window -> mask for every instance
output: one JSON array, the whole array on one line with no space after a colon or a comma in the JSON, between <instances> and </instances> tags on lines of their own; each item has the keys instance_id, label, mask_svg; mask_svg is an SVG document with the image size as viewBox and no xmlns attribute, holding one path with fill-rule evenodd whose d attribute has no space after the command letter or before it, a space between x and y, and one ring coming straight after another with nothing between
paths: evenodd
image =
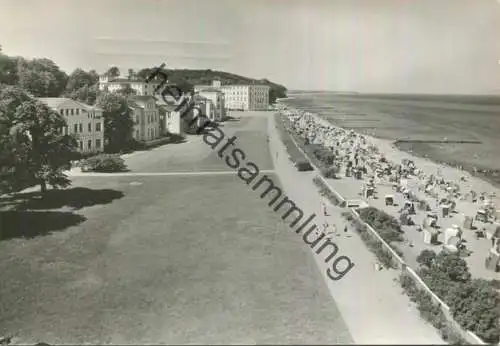
<instances>
[{"instance_id":1,"label":"window","mask_svg":"<svg viewBox=\"0 0 500 346\"><path fill-rule=\"evenodd\" d=\"M71 115L74 115L74 109L71 109L70 112Z\"/></svg>"},{"instance_id":2,"label":"window","mask_svg":"<svg viewBox=\"0 0 500 346\"><path fill-rule=\"evenodd\" d=\"M60 112L61 115L64 115L64 109L61 109Z\"/></svg>"},{"instance_id":3,"label":"window","mask_svg":"<svg viewBox=\"0 0 500 346\"><path fill-rule=\"evenodd\" d=\"M96 149L100 149L101 147L101 140L100 139L96 139Z\"/></svg>"},{"instance_id":4,"label":"window","mask_svg":"<svg viewBox=\"0 0 500 346\"><path fill-rule=\"evenodd\" d=\"M100 132L101 130L101 122L97 122L96 125L96 132Z\"/></svg>"},{"instance_id":5,"label":"window","mask_svg":"<svg viewBox=\"0 0 500 346\"><path fill-rule=\"evenodd\" d=\"M79 125L79 129L80 133L83 132L83 125L81 122Z\"/></svg>"},{"instance_id":6,"label":"window","mask_svg":"<svg viewBox=\"0 0 500 346\"><path fill-rule=\"evenodd\" d=\"M76 109L75 112L76 110L76 115L79 115L80 113L80 109Z\"/></svg>"},{"instance_id":7,"label":"window","mask_svg":"<svg viewBox=\"0 0 500 346\"><path fill-rule=\"evenodd\" d=\"M78 125L76 124L74 124L74 133L77 133L78 131Z\"/></svg>"},{"instance_id":8,"label":"window","mask_svg":"<svg viewBox=\"0 0 500 346\"><path fill-rule=\"evenodd\" d=\"M79 146L80 150L83 150L83 141L79 141Z\"/></svg>"},{"instance_id":9,"label":"window","mask_svg":"<svg viewBox=\"0 0 500 346\"><path fill-rule=\"evenodd\" d=\"M64 129L64 134L67 135L68 133L68 126L65 126Z\"/></svg>"},{"instance_id":10,"label":"window","mask_svg":"<svg viewBox=\"0 0 500 346\"><path fill-rule=\"evenodd\" d=\"M92 125L90 121L88 124L88 132L92 132Z\"/></svg>"},{"instance_id":11,"label":"window","mask_svg":"<svg viewBox=\"0 0 500 346\"><path fill-rule=\"evenodd\" d=\"M88 140L88 149L91 150L92 148L92 141L90 140Z\"/></svg>"},{"instance_id":12,"label":"window","mask_svg":"<svg viewBox=\"0 0 500 346\"><path fill-rule=\"evenodd\" d=\"M69 109L65 109L65 114L68 115L69 115Z\"/></svg>"}]
</instances>

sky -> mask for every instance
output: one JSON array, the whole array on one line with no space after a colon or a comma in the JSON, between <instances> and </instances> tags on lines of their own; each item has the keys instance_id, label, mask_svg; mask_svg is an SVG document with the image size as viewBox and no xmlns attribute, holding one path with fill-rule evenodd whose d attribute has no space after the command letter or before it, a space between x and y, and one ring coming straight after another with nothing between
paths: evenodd
<instances>
[{"instance_id":1,"label":"sky","mask_svg":"<svg viewBox=\"0 0 500 346\"><path fill-rule=\"evenodd\" d=\"M157 66L164 62L170 68L191 68L221 70L259 79L263 77L284 85L289 89L346 91L387 93L500 94L500 0L0 0L0 44L5 54L28 57L48 57L69 73L77 67L103 72L112 65L119 66L126 75L126 69Z\"/></svg>"}]
</instances>

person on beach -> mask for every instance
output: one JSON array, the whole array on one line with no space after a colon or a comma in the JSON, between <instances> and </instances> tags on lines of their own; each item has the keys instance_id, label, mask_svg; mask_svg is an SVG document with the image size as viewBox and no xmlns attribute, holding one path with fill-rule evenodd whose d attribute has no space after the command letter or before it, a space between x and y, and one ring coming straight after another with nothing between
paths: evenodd
<instances>
[{"instance_id":1,"label":"person on beach","mask_svg":"<svg viewBox=\"0 0 500 346\"><path fill-rule=\"evenodd\" d=\"M322 226L323 226L323 233L328 234L328 229L329 225L327 221L325 220Z\"/></svg>"},{"instance_id":2,"label":"person on beach","mask_svg":"<svg viewBox=\"0 0 500 346\"><path fill-rule=\"evenodd\" d=\"M323 215L325 216L329 216L327 211L327 207L325 202L322 202L322 207Z\"/></svg>"}]
</instances>

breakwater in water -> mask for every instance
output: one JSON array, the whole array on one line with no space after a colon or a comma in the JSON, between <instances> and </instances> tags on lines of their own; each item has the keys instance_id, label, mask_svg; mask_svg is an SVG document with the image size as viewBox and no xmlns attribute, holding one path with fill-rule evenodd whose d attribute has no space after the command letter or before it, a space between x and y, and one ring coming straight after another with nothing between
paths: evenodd
<instances>
[{"instance_id":1,"label":"breakwater in water","mask_svg":"<svg viewBox=\"0 0 500 346\"><path fill-rule=\"evenodd\" d=\"M422 143L443 144L482 144L482 142L481 141L473 140L424 140L404 139L399 139L394 142L395 144L402 143Z\"/></svg>"},{"instance_id":2,"label":"breakwater in water","mask_svg":"<svg viewBox=\"0 0 500 346\"><path fill-rule=\"evenodd\" d=\"M431 160L467 170L472 174L500 186L500 113L500 96L483 97L479 96L413 95L340 95L325 92L320 95L309 95L295 92L292 99L281 100L291 107L318 114L323 118L339 127L350 129L380 138L391 140L397 148Z\"/></svg>"}]
</instances>

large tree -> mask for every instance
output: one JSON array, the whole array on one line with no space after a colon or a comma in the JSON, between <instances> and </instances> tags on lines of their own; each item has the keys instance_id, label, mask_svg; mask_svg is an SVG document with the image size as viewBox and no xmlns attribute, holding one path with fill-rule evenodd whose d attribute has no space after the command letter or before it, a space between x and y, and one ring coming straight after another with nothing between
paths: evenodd
<instances>
[{"instance_id":1,"label":"large tree","mask_svg":"<svg viewBox=\"0 0 500 346\"><path fill-rule=\"evenodd\" d=\"M77 68L69 75L67 84L66 85L66 92L70 93L76 90L80 89L85 86L89 87L95 85L98 81L98 76L95 71L91 71L87 72L79 68Z\"/></svg>"},{"instance_id":2,"label":"large tree","mask_svg":"<svg viewBox=\"0 0 500 346\"><path fill-rule=\"evenodd\" d=\"M128 104L126 98L116 93L103 93L98 97L96 105L102 109L103 109L104 123L105 129L104 133L105 137L105 148L107 152L119 152L123 150L129 149L132 140L133 122Z\"/></svg>"},{"instance_id":3,"label":"large tree","mask_svg":"<svg viewBox=\"0 0 500 346\"><path fill-rule=\"evenodd\" d=\"M137 94L137 91L131 87L132 86L128 83L124 83L126 84L122 85L121 89L117 90L117 93L125 97L129 97Z\"/></svg>"},{"instance_id":4,"label":"large tree","mask_svg":"<svg viewBox=\"0 0 500 346\"><path fill-rule=\"evenodd\" d=\"M5 84L12 85L18 82L17 65L17 59L0 53L0 83Z\"/></svg>"},{"instance_id":5,"label":"large tree","mask_svg":"<svg viewBox=\"0 0 500 346\"><path fill-rule=\"evenodd\" d=\"M134 69L130 68L128 70L128 74L127 78L130 80L135 78L136 76L136 71L135 73Z\"/></svg>"},{"instance_id":6,"label":"large tree","mask_svg":"<svg viewBox=\"0 0 500 346\"><path fill-rule=\"evenodd\" d=\"M114 66L111 66L106 73L107 76L111 78L115 78L120 76L120 71L118 67Z\"/></svg>"},{"instance_id":7,"label":"large tree","mask_svg":"<svg viewBox=\"0 0 500 346\"><path fill-rule=\"evenodd\" d=\"M75 90L68 94L68 97L74 100L76 100L84 103L90 105L94 105L96 101L99 91L98 86L95 84L91 86L85 85L80 88Z\"/></svg>"},{"instance_id":8,"label":"large tree","mask_svg":"<svg viewBox=\"0 0 500 346\"><path fill-rule=\"evenodd\" d=\"M18 85L22 88L28 91L33 95L37 97L59 97L65 89L67 81L67 76L65 72L61 71L55 63L49 59L38 59L28 60L19 58L17 63Z\"/></svg>"},{"instance_id":9,"label":"large tree","mask_svg":"<svg viewBox=\"0 0 500 346\"><path fill-rule=\"evenodd\" d=\"M11 186L9 190L14 190L27 184L32 183L40 184L42 193L46 192L48 183L54 187L67 187L71 182L62 170L70 168L70 160L76 156L76 141L71 135L63 135L61 130L66 124L64 117L44 104L32 98L21 89L14 87L3 88L0 94L0 122L3 129L0 133L2 143L1 154L4 176ZM11 155L6 151L12 151Z\"/></svg>"},{"instance_id":10,"label":"large tree","mask_svg":"<svg viewBox=\"0 0 500 346\"><path fill-rule=\"evenodd\" d=\"M454 319L467 330L472 330L485 341L491 343L498 343L500 336L500 294L485 280L472 280L450 290L449 298L447 302L450 306Z\"/></svg>"}]
</instances>

